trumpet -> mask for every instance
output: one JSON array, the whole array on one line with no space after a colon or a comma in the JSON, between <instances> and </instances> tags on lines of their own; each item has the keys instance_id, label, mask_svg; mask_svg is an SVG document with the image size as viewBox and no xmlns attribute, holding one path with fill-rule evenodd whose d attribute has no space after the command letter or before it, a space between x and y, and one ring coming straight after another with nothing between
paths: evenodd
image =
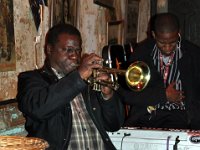
<instances>
[{"instance_id":1,"label":"trumpet","mask_svg":"<svg viewBox=\"0 0 200 150\"><path fill-rule=\"evenodd\" d=\"M115 90L117 90L119 86L118 81L117 75L124 75L125 77L126 83L131 90L138 92L138 91L142 91L147 85L150 79L150 70L147 64L141 61L136 61L129 66L127 70L123 70L111 68L105 67L99 69L95 69L93 72L93 77L88 79L88 83L91 85L93 85L93 90L100 91L100 87L101 85L110 87L111 88ZM112 81L98 81L94 79L97 77L97 72L104 72L112 75Z\"/></svg>"}]
</instances>

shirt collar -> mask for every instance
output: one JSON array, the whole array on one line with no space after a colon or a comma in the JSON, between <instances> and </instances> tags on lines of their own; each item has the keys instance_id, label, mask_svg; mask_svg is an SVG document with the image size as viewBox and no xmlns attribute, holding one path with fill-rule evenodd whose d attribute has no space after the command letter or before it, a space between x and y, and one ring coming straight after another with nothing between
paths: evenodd
<instances>
[{"instance_id":1,"label":"shirt collar","mask_svg":"<svg viewBox=\"0 0 200 150\"><path fill-rule=\"evenodd\" d=\"M63 78L65 75L63 73L59 73L55 68L51 67L51 68L55 74L58 78L59 79Z\"/></svg>"}]
</instances>

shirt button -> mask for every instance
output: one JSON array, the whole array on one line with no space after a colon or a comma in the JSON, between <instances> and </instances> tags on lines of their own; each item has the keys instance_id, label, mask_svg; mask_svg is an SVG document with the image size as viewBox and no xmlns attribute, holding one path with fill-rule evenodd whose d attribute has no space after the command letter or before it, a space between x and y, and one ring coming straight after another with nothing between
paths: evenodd
<instances>
[{"instance_id":1,"label":"shirt button","mask_svg":"<svg viewBox=\"0 0 200 150\"><path fill-rule=\"evenodd\" d=\"M95 109L97 108L93 107L93 111L97 110Z\"/></svg>"}]
</instances>

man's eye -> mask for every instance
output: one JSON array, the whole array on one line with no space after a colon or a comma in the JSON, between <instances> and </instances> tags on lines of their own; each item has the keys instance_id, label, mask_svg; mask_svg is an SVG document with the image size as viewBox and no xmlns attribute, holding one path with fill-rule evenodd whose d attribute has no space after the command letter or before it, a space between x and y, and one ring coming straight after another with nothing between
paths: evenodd
<instances>
[{"instance_id":1,"label":"man's eye","mask_svg":"<svg viewBox=\"0 0 200 150\"><path fill-rule=\"evenodd\" d=\"M63 48L63 51L68 52L68 53L76 51L76 52L80 52L81 50L78 48L74 49L76 48Z\"/></svg>"},{"instance_id":2,"label":"man's eye","mask_svg":"<svg viewBox=\"0 0 200 150\"><path fill-rule=\"evenodd\" d=\"M74 51L74 49L72 48L66 48L65 51L69 52L69 53Z\"/></svg>"}]
</instances>

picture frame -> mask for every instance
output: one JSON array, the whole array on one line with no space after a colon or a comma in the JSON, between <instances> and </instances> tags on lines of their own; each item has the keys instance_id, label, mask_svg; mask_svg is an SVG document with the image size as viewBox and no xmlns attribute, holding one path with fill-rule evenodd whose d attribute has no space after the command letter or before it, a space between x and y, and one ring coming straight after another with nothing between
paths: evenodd
<instances>
[{"instance_id":1,"label":"picture frame","mask_svg":"<svg viewBox=\"0 0 200 150\"><path fill-rule=\"evenodd\" d=\"M96 4L97 4L101 6L106 7L110 9L114 9L114 0L96 0L92 1Z\"/></svg>"},{"instance_id":2,"label":"picture frame","mask_svg":"<svg viewBox=\"0 0 200 150\"><path fill-rule=\"evenodd\" d=\"M0 1L1 8L0 13L0 37L1 35L0 42L0 72L15 71L16 69L16 62L15 45L14 30L14 26L13 7L13 1L1 0L3 1Z\"/></svg>"},{"instance_id":3,"label":"picture frame","mask_svg":"<svg viewBox=\"0 0 200 150\"><path fill-rule=\"evenodd\" d=\"M116 21L111 21L107 22L107 44L123 44L123 22L122 20L118 20Z\"/></svg>"}]
</instances>

